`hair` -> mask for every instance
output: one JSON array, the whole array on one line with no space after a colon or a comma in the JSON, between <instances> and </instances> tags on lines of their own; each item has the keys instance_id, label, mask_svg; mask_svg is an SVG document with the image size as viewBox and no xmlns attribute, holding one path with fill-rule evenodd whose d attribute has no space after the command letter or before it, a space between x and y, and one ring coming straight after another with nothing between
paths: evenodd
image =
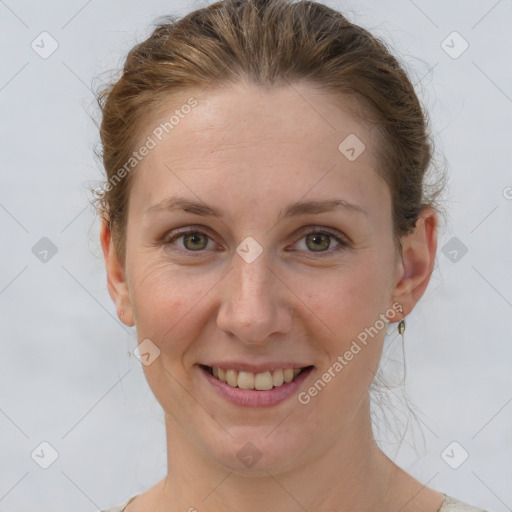
<instances>
[{"instance_id":1,"label":"hair","mask_svg":"<svg viewBox=\"0 0 512 512\"><path fill-rule=\"evenodd\" d=\"M433 145L428 128L428 121L409 78L397 60L382 42L364 29L350 22L339 12L317 2L305 0L224 0L192 12L180 19L170 16L159 18L151 35L128 52L121 77L100 89L96 96L102 115L100 131L101 150L96 154L102 159L107 181L96 192L96 205L99 213L111 232L117 254L124 261L128 202L133 173L127 167L148 117L179 94L198 87L205 88L215 82L219 87L246 81L266 88L300 82L311 84L338 99L354 98L347 108L367 122L376 135L377 171L388 185L391 193L393 232L397 246L401 248L400 239L412 231L422 209L428 205L439 213L438 197L444 187L445 179L443 175L433 184L427 184L426 175L432 161Z\"/></svg>"}]
</instances>

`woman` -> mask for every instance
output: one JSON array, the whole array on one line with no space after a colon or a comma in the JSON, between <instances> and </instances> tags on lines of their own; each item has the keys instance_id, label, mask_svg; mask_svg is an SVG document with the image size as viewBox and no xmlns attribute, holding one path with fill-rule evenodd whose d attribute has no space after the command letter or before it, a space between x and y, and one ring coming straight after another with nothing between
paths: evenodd
<instances>
[{"instance_id":1,"label":"woman","mask_svg":"<svg viewBox=\"0 0 512 512\"><path fill-rule=\"evenodd\" d=\"M387 328L392 324L403 334L405 319L425 292L434 264L437 242L438 212L435 200L441 190L425 183L432 153L424 114L407 75L381 42L328 7L310 1L226 0L192 13L180 21L165 19L147 40L130 50L121 79L100 93L102 147L107 180L101 193L101 238L110 293L120 318L127 326L136 326L140 357L148 383L165 414L169 474L149 490L110 510L131 512L154 511L367 511L436 512L479 510L422 484L393 463L379 448L372 434L369 391L379 364Z\"/></svg>"}]
</instances>

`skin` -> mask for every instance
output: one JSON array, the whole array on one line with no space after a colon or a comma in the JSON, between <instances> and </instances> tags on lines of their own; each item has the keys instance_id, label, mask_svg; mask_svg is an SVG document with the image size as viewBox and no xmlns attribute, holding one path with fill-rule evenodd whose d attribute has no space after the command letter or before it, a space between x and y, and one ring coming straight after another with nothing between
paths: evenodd
<instances>
[{"instance_id":1,"label":"skin","mask_svg":"<svg viewBox=\"0 0 512 512\"><path fill-rule=\"evenodd\" d=\"M435 259L438 219L433 209L424 208L412 234L402 239L402 253L394 246L389 187L375 171L378 165L371 129L335 104L334 98L305 83L268 90L243 83L205 91L188 91L148 119L140 141L192 95L199 103L141 163L134 172L128 212L125 261L119 261L108 228L103 224L101 232L109 289L120 319L128 326L136 325L138 340L151 339L161 353L144 371L150 387L165 412L169 475L129 504L126 511L241 511L367 511L436 512L445 497L415 480L386 457L375 443L371 429L368 390L378 367L387 328L382 329L307 406L299 403L296 396L269 408L246 409L226 402L201 377L197 364L214 360L287 361L315 365L314 371L300 389L307 390L350 346L354 338L399 303L404 311L390 319L389 331L412 310L428 286ZM340 198L360 206L365 214L342 208L318 214L309 213L277 221L286 206L300 200L324 200ZM221 209L222 216L205 216L183 211L146 211L163 200L177 195ZM337 148L349 134L356 134L367 148L355 161L349 161ZM235 252L238 245L250 235L264 250L256 260L249 264ZM236 453L249 441L261 452L261 459L252 467L243 466ZM192 226L209 237L186 242L183 237L171 240L177 229ZM307 236L313 228L326 229L348 241L343 247L332 237L311 240Z\"/></svg>"}]
</instances>

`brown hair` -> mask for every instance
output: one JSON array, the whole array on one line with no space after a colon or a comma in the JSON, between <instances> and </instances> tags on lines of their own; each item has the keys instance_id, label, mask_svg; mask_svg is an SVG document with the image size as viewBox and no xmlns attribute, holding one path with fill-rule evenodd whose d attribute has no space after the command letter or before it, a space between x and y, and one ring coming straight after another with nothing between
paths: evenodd
<instances>
[{"instance_id":1,"label":"brown hair","mask_svg":"<svg viewBox=\"0 0 512 512\"><path fill-rule=\"evenodd\" d=\"M220 85L246 80L264 87L304 81L340 98L348 94L355 99L354 106L374 130L378 138L379 172L391 190L394 234L399 247L401 237L411 232L423 207L430 206L437 210L436 199L444 187L444 175L433 185L427 186L425 177L432 160L432 143L428 128L428 121L406 72L384 44L364 29L348 21L341 13L314 1L270 0L224 0L190 13L179 20L171 16L160 18L149 38L134 47L127 56L121 77L101 90L96 96L102 112L100 153L107 176L107 184L98 200L100 213L111 230L118 255L124 260L126 220L131 174L123 173L123 179L113 186L113 180L132 155L141 130L149 115L175 95L194 87L206 87L215 81Z\"/></svg>"}]
</instances>

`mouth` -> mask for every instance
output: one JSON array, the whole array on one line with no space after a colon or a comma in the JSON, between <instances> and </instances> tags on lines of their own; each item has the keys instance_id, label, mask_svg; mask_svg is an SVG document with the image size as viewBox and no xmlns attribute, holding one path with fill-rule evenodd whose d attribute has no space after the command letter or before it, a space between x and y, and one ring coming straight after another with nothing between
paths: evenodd
<instances>
[{"instance_id":1,"label":"mouth","mask_svg":"<svg viewBox=\"0 0 512 512\"><path fill-rule=\"evenodd\" d=\"M285 368L265 371L257 373L233 369L226 369L218 367L213 367L200 364L201 369L217 380L224 383L233 388L239 388L244 390L259 391L269 391L295 381L299 376L312 370L313 366L311 365L300 368Z\"/></svg>"}]
</instances>

